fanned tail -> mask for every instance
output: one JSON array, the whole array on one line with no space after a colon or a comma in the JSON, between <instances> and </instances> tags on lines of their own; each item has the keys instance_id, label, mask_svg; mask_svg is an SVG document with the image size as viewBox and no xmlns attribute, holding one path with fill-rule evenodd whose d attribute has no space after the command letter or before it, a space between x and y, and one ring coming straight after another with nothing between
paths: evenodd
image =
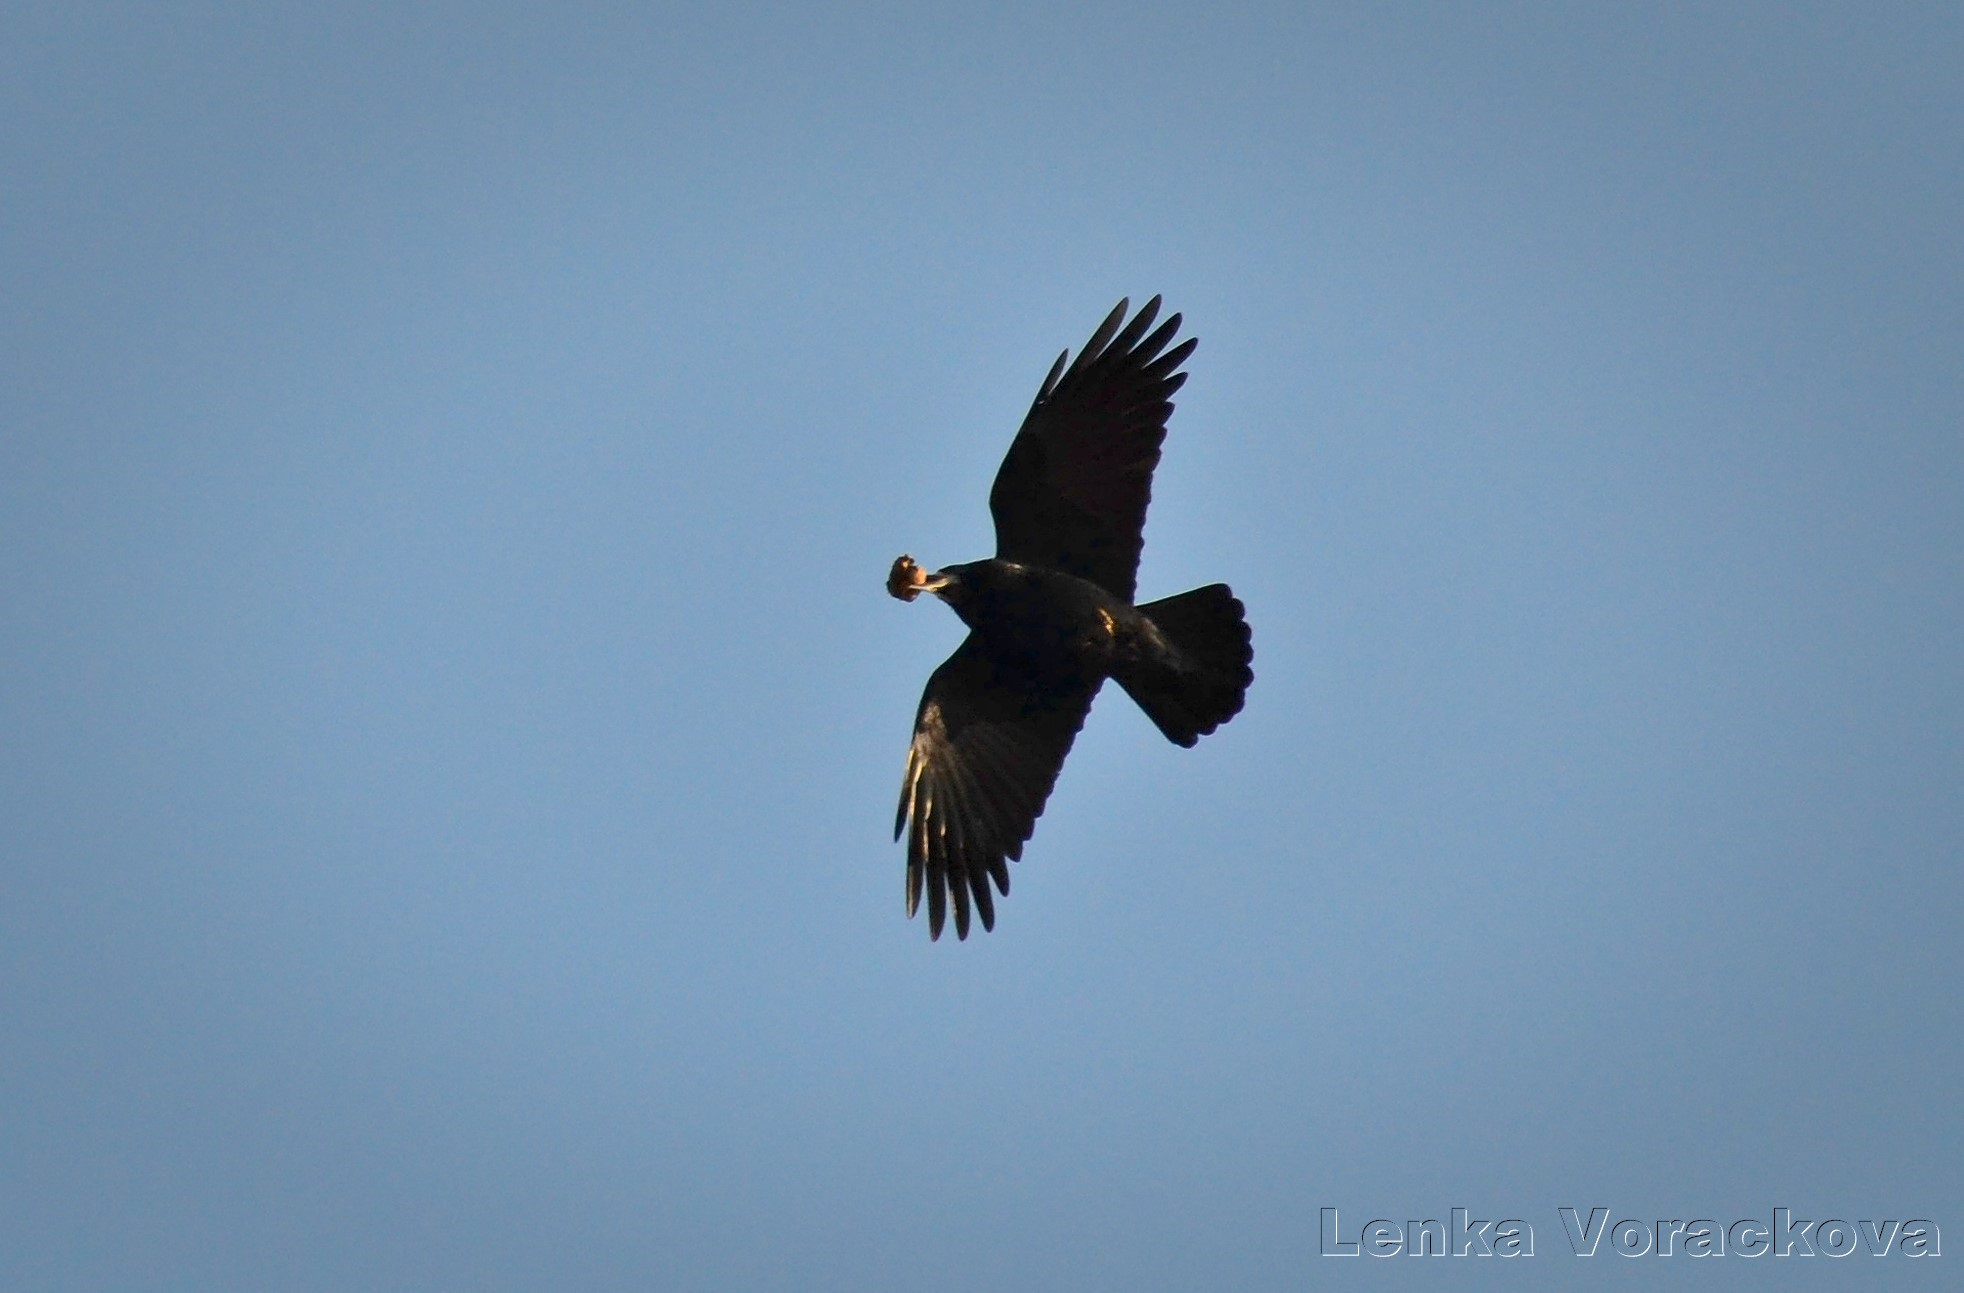
<instances>
[{"instance_id":1,"label":"fanned tail","mask_svg":"<svg viewBox=\"0 0 1964 1293\"><path fill-rule=\"evenodd\" d=\"M1252 640L1243 605L1225 584L1212 584L1136 608L1156 625L1173 649L1170 657L1130 667L1115 677L1168 739L1188 748L1240 712L1252 678Z\"/></svg>"}]
</instances>

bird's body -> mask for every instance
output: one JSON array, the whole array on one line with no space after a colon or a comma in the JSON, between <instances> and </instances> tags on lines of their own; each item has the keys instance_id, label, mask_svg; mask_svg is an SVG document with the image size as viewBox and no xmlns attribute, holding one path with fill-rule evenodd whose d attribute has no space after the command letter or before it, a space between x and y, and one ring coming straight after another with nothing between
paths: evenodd
<instances>
[{"instance_id":1,"label":"bird's body","mask_svg":"<svg viewBox=\"0 0 1964 1293\"><path fill-rule=\"evenodd\" d=\"M1063 572L993 559L945 568L957 577L942 595L991 656L1006 669L1026 673L1033 681L1056 686L1074 682L1094 683L1113 673L1118 659L1135 656L1159 635L1135 608L1094 583Z\"/></svg>"},{"instance_id":2,"label":"bird's body","mask_svg":"<svg viewBox=\"0 0 1964 1293\"><path fill-rule=\"evenodd\" d=\"M1138 607L1132 601L1152 473L1192 339L1165 351L1181 320L1177 314L1147 337L1160 301L1156 297L1122 328L1128 303L1121 301L1066 371L1068 352L1052 367L999 472L990 499L998 533L996 558L946 567L930 575L904 555L889 572L888 591L904 601L930 591L952 606L971 633L931 678L921 700L896 822L896 836L909 830L907 905L911 916L926 890L932 936L938 938L951 900L958 936L966 938L972 906L992 929L993 893L1009 891L1007 860L1019 858L1090 704L1108 677L1117 680L1170 740L1187 747L1238 712L1252 675L1250 636L1240 603L1219 583Z\"/></svg>"}]
</instances>

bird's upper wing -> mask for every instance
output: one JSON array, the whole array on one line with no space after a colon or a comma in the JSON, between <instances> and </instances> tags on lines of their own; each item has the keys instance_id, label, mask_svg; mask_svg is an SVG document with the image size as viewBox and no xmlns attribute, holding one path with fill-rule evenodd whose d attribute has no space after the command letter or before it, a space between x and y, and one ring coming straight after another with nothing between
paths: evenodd
<instances>
[{"instance_id":1,"label":"bird's upper wing","mask_svg":"<svg viewBox=\"0 0 1964 1293\"><path fill-rule=\"evenodd\" d=\"M895 835L908 830L907 911L914 916L926 887L931 937L939 937L952 898L958 937L967 937L972 902L985 929L993 929L991 878L1004 896L1010 887L1007 860L1019 858L1097 690L1098 682L1041 685L988 658L972 634L931 676L919 707L896 819Z\"/></svg>"},{"instance_id":2,"label":"bird's upper wing","mask_svg":"<svg viewBox=\"0 0 1964 1293\"><path fill-rule=\"evenodd\" d=\"M1129 602L1133 597L1152 479L1172 406L1169 399L1187 378L1178 369L1198 343L1192 337L1161 355L1180 328L1178 313L1147 336L1161 302L1157 295L1126 324L1127 300L1118 303L1067 369L1068 350L1060 356L1046 378L996 477L990 496L999 558L1059 570L1090 580Z\"/></svg>"}]
</instances>

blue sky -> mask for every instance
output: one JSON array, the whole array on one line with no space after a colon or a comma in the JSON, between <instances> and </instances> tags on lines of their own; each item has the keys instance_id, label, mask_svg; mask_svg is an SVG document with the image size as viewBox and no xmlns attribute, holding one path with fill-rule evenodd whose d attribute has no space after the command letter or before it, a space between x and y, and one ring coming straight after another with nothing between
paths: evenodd
<instances>
[{"instance_id":1,"label":"blue sky","mask_svg":"<svg viewBox=\"0 0 1964 1293\"><path fill-rule=\"evenodd\" d=\"M41 1289L1121 1289L1403 1287L1410 1262L1319 1258L1318 1209L1344 1220L1520 1216L1536 1229L1535 1259L1439 1262L1455 1288L1944 1286L1954 1260L1572 1258L1556 1209L1641 1218L1933 1219L1964 1243L1959 920L1964 914L1964 15L1928 6L17 6L0 25L0 1038L0 1283ZM934 566L989 553L988 482L1043 372L1121 297L1162 293L1200 338L1158 476L1140 595L1228 580L1250 608L1258 674L1244 714L1191 752L1168 745L1116 691L1099 701L989 935L934 944L902 914L902 852L887 836L918 690L961 633L945 608L886 598L886 565L903 550Z\"/></svg>"}]
</instances>

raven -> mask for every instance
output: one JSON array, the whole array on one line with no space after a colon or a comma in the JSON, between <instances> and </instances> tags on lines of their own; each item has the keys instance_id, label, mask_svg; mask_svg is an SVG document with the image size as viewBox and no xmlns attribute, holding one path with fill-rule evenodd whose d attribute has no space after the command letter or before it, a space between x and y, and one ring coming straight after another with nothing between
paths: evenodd
<instances>
[{"instance_id":1,"label":"raven","mask_svg":"<svg viewBox=\"0 0 1964 1293\"><path fill-rule=\"evenodd\" d=\"M1127 322L1128 301L1121 299L1070 364L1067 349L1050 369L996 476L989 499L997 537L995 558L926 571L904 554L890 568L887 591L905 602L931 591L954 609L970 631L953 655L932 673L918 708L895 825L895 839L908 830L906 908L912 918L926 889L931 940L939 938L952 900L957 936L966 939L973 909L986 930L994 927L994 889L1008 895L1008 859L1020 859L1076 734L1105 678L1114 677L1168 739L1187 748L1239 712L1253 677L1251 636L1242 605L1222 583L1136 607L1133 601L1151 480L1193 337L1168 350L1182 323L1177 313L1148 335L1161 303L1157 295Z\"/></svg>"}]
</instances>

